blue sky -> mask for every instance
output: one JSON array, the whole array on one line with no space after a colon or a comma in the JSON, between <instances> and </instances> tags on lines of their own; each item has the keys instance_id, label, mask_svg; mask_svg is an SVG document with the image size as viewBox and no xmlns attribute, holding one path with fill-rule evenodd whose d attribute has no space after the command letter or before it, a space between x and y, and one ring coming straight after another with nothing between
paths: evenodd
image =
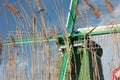
<instances>
[{"instance_id":1,"label":"blue sky","mask_svg":"<svg viewBox=\"0 0 120 80\"><path fill-rule=\"evenodd\" d=\"M1 5L0 12L0 16L1 14L0 19L0 20L2 24L0 24L1 27L0 32L2 32L3 35L6 35L8 31L8 27L10 27L10 30L13 31L16 29L16 23L14 19L12 14L11 13L5 6L5 1L0 0L0 7ZM51 19L52 23L58 26L59 26L60 23L59 22L57 17L55 8L52 8L56 5L54 5L55 1L54 0L52 1L47 0L43 1L41 0L41 5L43 9L45 4L46 7L48 12ZM30 9L27 3L25 2L28 1L29 1L32 7L34 12L38 12L38 10L35 4L35 1L33 0L21 0L21 3L25 9L27 13L32 19L32 12L31 14ZM58 3L62 1L57 1L57 4L59 4L57 7L62 10L63 7L64 9L63 8L64 12L65 21L67 18L67 12L69 8L69 4L70 2L66 0L62 2L64 3L66 4L62 4L65 6L61 7L61 5L62 3L60 4ZM7 4L8 3L9 3L13 4L21 13L21 10L19 6L17 5L19 5L17 0L8 0ZM46 16L45 16L48 21L48 15L46 15L45 11L44 13ZM8 24L7 26L6 21L5 16L6 16ZM37 14L37 17L39 17L39 14ZM43 2L44 4L44 5L42 4Z\"/></svg>"},{"instance_id":2,"label":"blue sky","mask_svg":"<svg viewBox=\"0 0 120 80\"><path fill-rule=\"evenodd\" d=\"M77 25L76 24L77 28L90 26L99 25L107 25L111 23L111 18L106 9L104 2L104 0L98 1L100 0L92 0L91 3L92 4L99 8L103 14L101 18L104 18L106 22L103 22L102 19L98 18L95 17L92 12L88 10L88 7L87 10L88 13L87 14L89 23L87 26L86 24L82 25L81 23L85 22L81 17L81 20L76 23L80 25L79 26ZM9 27L11 31L15 31L16 29L16 24L14 19L10 11L5 7L5 3L4 0L0 0L0 33L6 37L6 36L8 32L8 27ZM103 68L105 76L105 80L108 80L108 77L111 76L110 71L109 73L109 68L108 64L112 59L113 54L114 56L114 50L111 49L113 47L109 47L111 48L109 49L104 47L105 46L101 46L104 48L104 53L102 58ZM58 27L56 28L62 28L60 27L61 25L58 19L55 11L52 4L54 4L53 1L55 0L41 0L46 6L50 16L52 22L47 24L54 24ZM62 4L62 1L60 0L58 0L57 1L57 5L60 11L63 10L64 10L63 16L64 18L65 23L67 19L67 15L69 8L70 0L63 0L63 6L61 5ZM120 19L120 9L119 11L120 4L120 0L115 0L117 1L111 0L110 0L115 8L114 13L113 11L114 19L114 23L119 23ZM8 0L8 3L10 3L14 5L17 9L21 11L19 6L18 5L17 0ZM27 5L26 7L25 4L26 6L26 2L24 1L28 1L26 0L21 0L22 5L24 5L26 12L30 15L31 15L30 10ZM35 4L34 0L28 0L29 1L32 6L32 7L34 10L34 12L37 12L38 10L35 5ZM83 2L82 4L81 0L80 1L81 3L80 2L79 8L80 10L84 9ZM2 74L2 72L1 71L4 66L2 64L0 67L0 74ZM48 16L45 12L46 18L46 20L48 20ZM8 25L6 25L6 20L5 20L7 17L8 23ZM18 61L19 65L21 65L20 62L21 60L19 59ZM39 14L37 16L39 19ZM25 22L24 24L27 26L27 25ZM26 66L27 64L25 63L24 65ZM0 75L1 78L3 76L1 75ZM42 4L42 8L44 8L43 6ZM59 2L59 1L61 2L61 4ZM83 15L85 15L84 12ZM18 57L20 58L21 56ZM6 15L6 18L5 17Z\"/></svg>"}]
</instances>

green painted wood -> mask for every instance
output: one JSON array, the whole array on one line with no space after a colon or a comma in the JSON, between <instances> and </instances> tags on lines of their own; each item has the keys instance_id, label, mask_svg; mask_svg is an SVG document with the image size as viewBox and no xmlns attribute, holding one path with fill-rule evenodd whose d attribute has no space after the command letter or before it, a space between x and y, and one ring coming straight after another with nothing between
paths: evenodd
<instances>
[{"instance_id":1,"label":"green painted wood","mask_svg":"<svg viewBox=\"0 0 120 80\"><path fill-rule=\"evenodd\" d=\"M72 56L71 63L72 61L71 69L72 67L72 72L71 77L72 75L72 80L91 80L90 77L90 69L89 60L89 56L88 52L85 52L83 48L76 48L73 50L75 50Z\"/></svg>"},{"instance_id":2,"label":"green painted wood","mask_svg":"<svg viewBox=\"0 0 120 80\"><path fill-rule=\"evenodd\" d=\"M74 53L72 53L70 60L71 58L71 67L72 71L71 74L72 80L94 80L94 75L93 77L94 73L93 71L94 71L93 65L94 63L92 61L92 55L93 53L89 50L85 50L82 48L77 47L75 48L74 49ZM61 75L61 79L59 80L68 80L70 74L67 72L66 59L67 59L64 54L64 59L63 64L61 68L62 71L60 77ZM103 73L101 60L99 56L96 56L97 61L98 65L98 70L100 78L100 80L104 80L104 78ZM71 52L73 52L72 50Z\"/></svg>"},{"instance_id":3,"label":"green painted wood","mask_svg":"<svg viewBox=\"0 0 120 80\"><path fill-rule=\"evenodd\" d=\"M119 33L120 31L120 25L116 26L112 26L108 27L109 26L103 27L102 26L97 28L90 33L91 36L100 35L102 35L114 33ZM16 42L16 44L25 43L37 42L42 41L47 41L47 40L48 39L42 38L28 38L24 39L20 40L21 39L15 40ZM79 33L72 33L70 36L71 38L75 37L79 37L77 36L82 37L89 32L88 28L81 28L83 29L79 29ZM55 37L53 36L49 37L49 39L48 40L51 41L52 41L59 38L64 38L64 35L60 35L56 36ZM10 40L6 40L1 44L5 45L8 44L12 44L12 41ZM90 30L94 28L93 27L91 28L90 29Z\"/></svg>"},{"instance_id":4,"label":"green painted wood","mask_svg":"<svg viewBox=\"0 0 120 80\"><path fill-rule=\"evenodd\" d=\"M66 25L66 29L67 27L69 31L69 33L72 33L74 28L75 18L76 18L75 5L76 3L78 5L79 0L71 0L70 7L69 11L70 10L68 13L68 17Z\"/></svg>"},{"instance_id":5,"label":"green painted wood","mask_svg":"<svg viewBox=\"0 0 120 80\"><path fill-rule=\"evenodd\" d=\"M45 38L29 38L19 39L15 40L15 43L18 44L25 43L38 42L42 41L46 41L50 40L48 41L53 41L59 38L63 38L65 36L63 35L59 35L57 36L51 37L53 36L49 37L49 39L48 40ZM2 42L3 45L12 44L12 42L9 38L9 40L4 40L6 41Z\"/></svg>"},{"instance_id":6,"label":"green painted wood","mask_svg":"<svg viewBox=\"0 0 120 80\"><path fill-rule=\"evenodd\" d=\"M68 55L65 53L64 53L62 66L61 66L60 79L61 80L65 80L65 78L67 67L68 59Z\"/></svg>"}]
</instances>

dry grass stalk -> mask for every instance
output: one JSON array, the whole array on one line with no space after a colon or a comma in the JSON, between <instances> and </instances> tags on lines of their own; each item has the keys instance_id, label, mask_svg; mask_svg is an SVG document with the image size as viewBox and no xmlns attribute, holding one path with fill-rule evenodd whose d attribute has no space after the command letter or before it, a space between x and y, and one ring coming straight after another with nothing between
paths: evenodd
<instances>
[{"instance_id":1,"label":"dry grass stalk","mask_svg":"<svg viewBox=\"0 0 120 80\"><path fill-rule=\"evenodd\" d=\"M6 4L6 7L14 14L19 14L19 11L11 4Z\"/></svg>"},{"instance_id":2,"label":"dry grass stalk","mask_svg":"<svg viewBox=\"0 0 120 80\"><path fill-rule=\"evenodd\" d=\"M110 1L109 0L105 0L105 3L107 7L108 12L111 13L113 12L114 8L114 7Z\"/></svg>"},{"instance_id":3,"label":"dry grass stalk","mask_svg":"<svg viewBox=\"0 0 120 80\"><path fill-rule=\"evenodd\" d=\"M46 63L46 68L44 68L45 66L41 64L38 65L40 65L39 68L42 67L43 67L42 69L44 72L44 74L41 74L43 75L38 78L40 79L41 77L41 80L44 78L44 79L48 80L50 75L50 70L48 74L47 71L48 73L47 68L51 67L49 66L50 65L52 66L53 63L51 62L52 56L52 55L49 55L48 57L48 53L50 54L50 45L47 45L48 50L46 53L46 48L47 47L43 46L43 49L45 53L45 55L43 53L42 55L43 61L41 62ZM31 23L29 19L29 15L25 12L25 9L24 8L21 4L20 7L24 14L21 15L24 20L28 25L27 27L24 25L26 24L20 21L18 22L20 22L19 25L23 25L18 28L23 27L23 29L26 28L30 28L29 25L30 27ZM36 73L36 69L37 69L35 66L35 60L36 59L32 58L32 63L33 61L32 68L33 71L31 72L28 71L27 75L29 76L29 79L33 79L34 80L36 78L36 74L34 73ZM15 48L10 48L8 45L7 48L9 55L8 53L9 57L9 63L12 64L16 62L13 55L11 54L14 54L14 50L17 48L13 49ZM12 74L12 78L16 79L14 80L18 79L18 78L18 74L16 74L17 72L16 68L17 68L15 63L12 67L14 68L14 72L12 72L13 76ZM32 29L36 30L35 31L35 33L37 33L36 22L36 15L33 15L33 19L32 23L33 23ZM12 36L10 36L10 37L13 47L16 47L16 41L14 37ZM21 33L20 29L17 29L18 36L21 41L22 39L22 31ZM23 67L21 70L23 71L20 73L20 77L19 79L21 79L22 80L25 75L24 76L25 72L24 74L24 70ZM33 44L34 44L36 43L31 43L30 48L32 44L32 46L32 50L34 50L30 52L30 54L35 51L35 46ZM22 53L24 53L24 51L23 47L26 47L21 43L22 44L18 47L22 47ZM49 61L50 61L49 65L48 65L47 64L45 57L46 56L47 56L48 60ZM46 32L47 32L46 29L47 31L46 24L43 28L43 31ZM57 33L54 29L52 35L55 36L56 36ZM8 77L6 78L10 79L11 77L10 73L8 73ZM54 80L54 78L55 78L53 74L51 74L51 78ZM49 37L47 33L46 34L47 39ZM38 58L38 63L40 63L40 61ZM28 36L30 35L26 36L26 38L30 37ZM32 72L32 76L30 75ZM41 49L40 52L42 53ZM35 38L35 36L32 37ZM36 55L37 54L33 55L36 56ZM22 57L24 57L23 54ZM16 14L18 13L13 13ZM40 42L39 44L41 44ZM37 46L39 46L38 44ZM24 79L26 79L25 77ZM44 22L45 24L45 21ZM40 75L40 72L39 73Z\"/></svg>"},{"instance_id":4,"label":"dry grass stalk","mask_svg":"<svg viewBox=\"0 0 120 80\"><path fill-rule=\"evenodd\" d=\"M50 29L52 36L55 37L57 36L57 31L55 27L54 27Z\"/></svg>"},{"instance_id":5,"label":"dry grass stalk","mask_svg":"<svg viewBox=\"0 0 120 80\"><path fill-rule=\"evenodd\" d=\"M84 0L85 4L89 7L90 10L94 12L94 14L96 17L100 17L102 15L99 9L94 7L86 0Z\"/></svg>"},{"instance_id":6,"label":"dry grass stalk","mask_svg":"<svg viewBox=\"0 0 120 80\"><path fill-rule=\"evenodd\" d=\"M78 17L78 19L80 19L80 15L79 10L77 5L78 4L74 2L74 6L75 12Z\"/></svg>"},{"instance_id":7,"label":"dry grass stalk","mask_svg":"<svg viewBox=\"0 0 120 80\"><path fill-rule=\"evenodd\" d=\"M8 51L8 57L9 63L11 66L11 63L13 59L12 51L10 49L9 45L6 46Z\"/></svg>"},{"instance_id":8,"label":"dry grass stalk","mask_svg":"<svg viewBox=\"0 0 120 80\"><path fill-rule=\"evenodd\" d=\"M69 80L72 80L71 71L72 73L71 68L71 58L70 53L71 55L70 50L71 52L71 46L69 45L69 41L70 41L68 36L66 34L64 41L66 46L66 50L68 57L68 67L69 77L68 75Z\"/></svg>"},{"instance_id":9,"label":"dry grass stalk","mask_svg":"<svg viewBox=\"0 0 120 80\"><path fill-rule=\"evenodd\" d=\"M10 71L9 67L5 66L6 68L6 73L7 71L6 75L6 79L9 80L10 80L11 75L10 77Z\"/></svg>"},{"instance_id":10,"label":"dry grass stalk","mask_svg":"<svg viewBox=\"0 0 120 80\"><path fill-rule=\"evenodd\" d=\"M10 36L11 41L14 48L16 48L17 47L15 39L14 40L13 36Z\"/></svg>"},{"instance_id":11,"label":"dry grass stalk","mask_svg":"<svg viewBox=\"0 0 120 80\"><path fill-rule=\"evenodd\" d=\"M93 65L92 63L93 71L93 79L96 80L100 80L100 76L98 67L97 58L97 51L96 53L95 48L96 48L98 47L93 45L95 44L91 38L89 43L90 47L90 50L92 54L91 53L92 57L92 61Z\"/></svg>"},{"instance_id":12,"label":"dry grass stalk","mask_svg":"<svg viewBox=\"0 0 120 80\"><path fill-rule=\"evenodd\" d=\"M33 31L35 29L36 25L36 16L37 15L33 14Z\"/></svg>"},{"instance_id":13,"label":"dry grass stalk","mask_svg":"<svg viewBox=\"0 0 120 80\"><path fill-rule=\"evenodd\" d=\"M17 58L17 52L16 50L13 62L13 67L14 71L13 75L14 73L14 80L17 80L18 76L17 71L17 62L16 64Z\"/></svg>"},{"instance_id":14,"label":"dry grass stalk","mask_svg":"<svg viewBox=\"0 0 120 80\"><path fill-rule=\"evenodd\" d=\"M2 43L0 43L0 57L2 54Z\"/></svg>"},{"instance_id":15,"label":"dry grass stalk","mask_svg":"<svg viewBox=\"0 0 120 80\"><path fill-rule=\"evenodd\" d=\"M53 66L52 59L51 51L50 46L50 44L45 44L44 46L41 46L43 42L41 40L38 45L37 43L37 47L40 46L39 51L41 52L37 55L40 55L40 53L42 58L41 62L38 56L38 58L37 57L34 44L36 43L31 43L30 48L32 44L32 50L34 50L30 52L30 54L34 54L35 55L31 55L32 61L31 60L32 64L32 70L34 71L30 72L28 71L27 75L30 77L27 79L31 79L30 74L31 72L32 74L32 79L34 80L36 77L37 68L36 67L35 62L37 62L39 69L38 67L39 75L39 79L43 79L47 80L49 79L56 80L55 76L57 76L53 74L55 74L55 70L51 71L54 72L50 74L50 70L53 70L49 67ZM25 21L29 26L30 26L32 22L33 24L32 29L35 30L35 33L39 32L37 30L36 20L37 20L36 14L33 14L33 21L31 21L29 17L30 17L22 6L19 7L23 10L23 14L24 13L22 16ZM99 17L101 16L101 12L96 8L91 5L92 4L89 4L87 0L84 0L90 9L90 10L94 12L95 16ZM67 47L67 51L69 58L68 66L68 70L71 74L71 70L70 55L70 51L71 47L68 42L69 42L69 40L68 38L65 42L65 43ZM44 36L48 39L49 37L47 29L46 22L44 19L44 17L42 14L41 19L42 21L41 22L43 26L42 27L43 31L43 35L45 31L46 33L44 34L47 34L41 37L45 37ZM12 50L11 52L10 47L7 47L9 57L9 61L13 62L12 63L16 61L12 60L11 60L13 56L12 55ZM61 15L64 13L59 12L57 9L56 12L58 11L58 13L59 20L61 20L61 23L64 23L64 17ZM78 17L80 17L77 5L78 4L74 3L75 11ZM19 14L19 11L13 8L15 7L11 6L12 8L10 9L13 14ZM54 37L58 34L57 33L56 29L52 28L51 30L53 38ZM14 38L11 35L11 39L13 47L16 47L16 43ZM39 0L36 0L37 7L38 7L40 11L37 12L40 12L45 10L40 8L42 7L39 6ZM24 74L24 71L20 73L20 76L21 80L22 80L22 77L26 75L21 75ZM17 76L18 74L15 75L16 72L17 74L17 71L14 72L14 77L16 80L18 76ZM22 41L22 36L21 32L18 32L20 38ZM24 23L21 23L24 28L30 28L30 27L26 27ZM24 49L23 48L23 44L21 43L22 50L23 52L21 53L24 53ZM14 69L15 70L16 70L16 65L17 64L13 65ZM10 76L10 72L7 74L9 74L7 78L7 79L11 79L9 78ZM86 44L83 45L85 45L85 49L84 50L86 55ZM56 66L52 67L55 68L59 68ZM42 70L42 74L40 71L40 70ZM58 57L55 59L58 60ZM26 37L30 37L28 36L30 35L26 36ZM35 36L32 37L35 38ZM49 64L47 62L48 60ZM87 76L85 75L84 75L85 77ZM95 66L97 65L96 63ZM64 25L63 27L65 27ZM49 43L49 41L47 42ZM22 57L24 57L23 55ZM46 57L47 55L47 59ZM37 59L35 59L36 57ZM49 68L49 72L48 70ZM86 63L85 64L86 66ZM42 69L41 68L42 66ZM71 80L71 77L70 78Z\"/></svg>"},{"instance_id":16,"label":"dry grass stalk","mask_svg":"<svg viewBox=\"0 0 120 80\"><path fill-rule=\"evenodd\" d=\"M93 75L94 73L94 77L95 79L93 80L100 80L100 76L98 66L97 60L96 56L97 56L95 51L91 51L93 52L92 58L93 62L93 67L94 71Z\"/></svg>"},{"instance_id":17,"label":"dry grass stalk","mask_svg":"<svg viewBox=\"0 0 120 80\"><path fill-rule=\"evenodd\" d=\"M42 24L43 28L42 28L44 31L45 38L48 40L49 36L48 34L46 22L43 14L41 12L40 16L42 21L41 20ZM42 11L42 9L39 3L39 0L36 0L36 5L40 11L41 9Z\"/></svg>"},{"instance_id":18,"label":"dry grass stalk","mask_svg":"<svg viewBox=\"0 0 120 80\"><path fill-rule=\"evenodd\" d=\"M0 34L0 38L3 38L2 34Z\"/></svg>"}]
</instances>

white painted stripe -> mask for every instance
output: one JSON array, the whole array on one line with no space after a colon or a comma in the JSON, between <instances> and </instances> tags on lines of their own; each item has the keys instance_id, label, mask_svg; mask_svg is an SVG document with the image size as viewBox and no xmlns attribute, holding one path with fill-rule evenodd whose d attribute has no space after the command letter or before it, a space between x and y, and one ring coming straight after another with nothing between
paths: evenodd
<instances>
[{"instance_id":1,"label":"white painted stripe","mask_svg":"<svg viewBox=\"0 0 120 80\"><path fill-rule=\"evenodd\" d=\"M68 27L68 23L70 15L70 11L69 11L68 10L68 15L66 25L66 29ZM70 5L70 6L69 10L70 10L71 10L72 6L72 1L74 0L71 0Z\"/></svg>"},{"instance_id":2,"label":"white painted stripe","mask_svg":"<svg viewBox=\"0 0 120 80\"><path fill-rule=\"evenodd\" d=\"M97 26L93 32L96 31L108 30L112 28L114 29L115 28L120 27L120 24L116 24L112 25L108 25L102 26ZM82 33L88 32L94 28L95 27L89 27L85 28L79 28L78 31L80 31Z\"/></svg>"},{"instance_id":3,"label":"white painted stripe","mask_svg":"<svg viewBox=\"0 0 120 80\"><path fill-rule=\"evenodd\" d=\"M81 46L85 45L81 43L78 44L74 44L73 47ZM67 47L65 46L61 46L59 50L64 49Z\"/></svg>"}]
</instances>

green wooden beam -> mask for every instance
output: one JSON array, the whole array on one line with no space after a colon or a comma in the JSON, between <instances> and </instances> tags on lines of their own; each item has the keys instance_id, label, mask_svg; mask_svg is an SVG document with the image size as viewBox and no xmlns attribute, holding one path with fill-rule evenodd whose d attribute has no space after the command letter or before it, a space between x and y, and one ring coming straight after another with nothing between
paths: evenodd
<instances>
[{"instance_id":1,"label":"green wooden beam","mask_svg":"<svg viewBox=\"0 0 120 80\"><path fill-rule=\"evenodd\" d=\"M68 60L68 56L65 52L63 58L64 58L61 68L60 76L60 80L65 80L66 71L67 69Z\"/></svg>"},{"instance_id":2,"label":"green wooden beam","mask_svg":"<svg viewBox=\"0 0 120 80\"><path fill-rule=\"evenodd\" d=\"M66 27L69 31L67 32L72 33L73 31L76 17L75 6L76 3L78 5L79 0L71 0L70 4L70 8L68 14L68 19L67 20Z\"/></svg>"},{"instance_id":3,"label":"green wooden beam","mask_svg":"<svg viewBox=\"0 0 120 80\"><path fill-rule=\"evenodd\" d=\"M57 35L59 36L51 37L53 36L49 37L49 39L48 40L45 38L29 38L19 39L15 40L16 45L17 44L25 43L38 42L42 41L46 41L50 40L48 41L53 41L59 38L63 38L65 36L63 35ZM2 42L3 45L12 44L12 41L9 39Z\"/></svg>"},{"instance_id":4,"label":"green wooden beam","mask_svg":"<svg viewBox=\"0 0 120 80\"><path fill-rule=\"evenodd\" d=\"M92 36L99 35L102 35L114 33L119 33L120 31L120 24L116 25L112 25L106 26L99 26L89 34ZM47 39L43 38L28 38L24 39L20 40L21 39L15 40L16 42L16 44L25 43L36 42L43 41L47 41ZM82 37L86 34L91 30L94 28L92 27L88 28L84 28L78 29L79 33L75 33L71 34L70 38L71 36L71 38L74 37L81 36ZM50 36L52 37L49 37L49 41L52 41L59 38L63 38L65 36L63 35L59 35L55 37ZM12 44L12 41L10 40L5 40L3 43L3 45L10 44Z\"/></svg>"}]
</instances>

